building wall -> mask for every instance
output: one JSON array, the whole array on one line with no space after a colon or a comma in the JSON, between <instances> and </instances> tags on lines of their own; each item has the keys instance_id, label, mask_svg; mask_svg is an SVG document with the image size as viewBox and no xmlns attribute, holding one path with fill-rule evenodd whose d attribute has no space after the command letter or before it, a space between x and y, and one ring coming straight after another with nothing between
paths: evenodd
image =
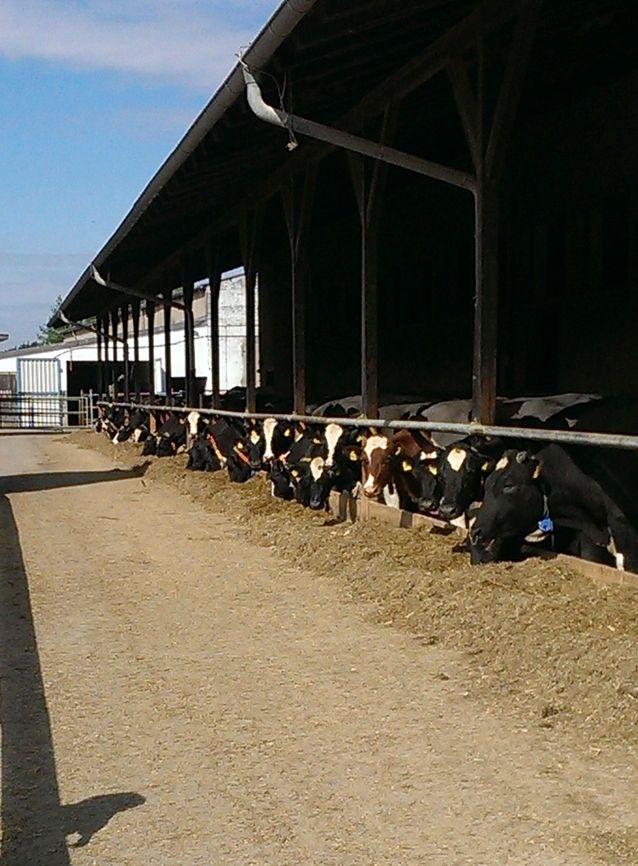
<instances>
[{"instance_id":1,"label":"building wall","mask_svg":"<svg viewBox=\"0 0 638 866\"><path fill-rule=\"evenodd\" d=\"M245 290L243 274L222 281L219 308L220 334L220 389L226 390L234 386L245 384ZM18 357L55 358L60 361L62 393L67 393L67 364L75 362L97 362L97 338L84 333L76 337L70 336L61 344L24 350L0 352L0 373L16 373ZM206 378L206 392L212 391L209 293L207 289L204 294L194 300L196 376ZM171 357L173 378L184 378L185 372L183 314L174 308L171 312ZM155 388L158 393L165 392L165 346L163 324L163 310L159 308L155 312L154 357ZM148 321L143 313L140 322L139 352L141 361L149 361ZM133 362L133 339L129 322L129 362ZM117 360L123 363L123 344L117 344ZM109 341L109 352L112 361L112 341Z\"/></svg>"}]
</instances>

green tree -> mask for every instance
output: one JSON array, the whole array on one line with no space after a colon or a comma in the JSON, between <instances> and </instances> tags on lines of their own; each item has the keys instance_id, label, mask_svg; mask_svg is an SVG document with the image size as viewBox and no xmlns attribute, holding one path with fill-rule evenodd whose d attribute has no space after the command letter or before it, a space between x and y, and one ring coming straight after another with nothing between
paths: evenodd
<instances>
[{"instance_id":1,"label":"green tree","mask_svg":"<svg viewBox=\"0 0 638 866\"><path fill-rule=\"evenodd\" d=\"M41 345L56 344L62 342L64 338L61 329L49 327L46 323L39 327L37 338L37 344ZM49 318L57 311L63 299L60 294L51 308Z\"/></svg>"}]
</instances>

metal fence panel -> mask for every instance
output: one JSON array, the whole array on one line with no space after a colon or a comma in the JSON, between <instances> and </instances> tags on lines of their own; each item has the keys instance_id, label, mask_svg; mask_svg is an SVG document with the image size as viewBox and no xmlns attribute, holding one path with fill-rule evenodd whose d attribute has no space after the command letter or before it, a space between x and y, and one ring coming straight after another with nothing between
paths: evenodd
<instances>
[{"instance_id":1,"label":"metal fence panel","mask_svg":"<svg viewBox=\"0 0 638 866\"><path fill-rule=\"evenodd\" d=\"M46 359L19 358L17 362L17 389L22 403L18 426L35 427L60 427L69 422L64 416L64 405L61 396L61 366L58 358Z\"/></svg>"}]
</instances>

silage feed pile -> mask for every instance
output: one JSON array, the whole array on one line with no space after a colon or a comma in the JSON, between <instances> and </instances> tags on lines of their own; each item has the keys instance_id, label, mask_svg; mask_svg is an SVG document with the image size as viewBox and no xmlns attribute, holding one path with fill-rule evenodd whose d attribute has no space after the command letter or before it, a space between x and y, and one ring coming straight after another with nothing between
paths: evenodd
<instances>
[{"instance_id":1,"label":"silage feed pile","mask_svg":"<svg viewBox=\"0 0 638 866\"><path fill-rule=\"evenodd\" d=\"M459 689L482 700L502 704L504 698L529 726L569 731L590 748L601 748L604 743L635 743L638 728L638 591L621 586L601 587L554 560L538 560L471 567L467 553L458 550L458 537L420 527L416 529L393 528L373 520L362 523L338 523L331 517L271 498L267 477L261 475L242 485L230 483L225 473L193 473L186 470L186 455L173 458L151 459L142 483L161 482L238 522L247 539L269 548L318 579L335 581L346 599L366 602L366 609L379 623L409 630L426 647L437 644L463 652L466 663ZM90 432L77 432L67 439L76 445L100 450L124 467L142 463L139 446L114 446L106 437Z\"/></svg>"}]
</instances>

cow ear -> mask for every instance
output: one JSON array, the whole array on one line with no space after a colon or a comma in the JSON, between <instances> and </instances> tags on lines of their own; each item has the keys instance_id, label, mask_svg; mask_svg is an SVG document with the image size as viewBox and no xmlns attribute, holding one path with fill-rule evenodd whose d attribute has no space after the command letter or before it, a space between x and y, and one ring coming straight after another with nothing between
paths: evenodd
<instances>
[{"instance_id":1,"label":"cow ear","mask_svg":"<svg viewBox=\"0 0 638 866\"><path fill-rule=\"evenodd\" d=\"M537 464L532 475L533 480L534 479L538 479L540 477L541 473L541 468L540 464Z\"/></svg>"},{"instance_id":2,"label":"cow ear","mask_svg":"<svg viewBox=\"0 0 638 866\"><path fill-rule=\"evenodd\" d=\"M517 463L522 464L528 462L529 456L528 452L524 451L518 451L515 458Z\"/></svg>"}]
</instances>

